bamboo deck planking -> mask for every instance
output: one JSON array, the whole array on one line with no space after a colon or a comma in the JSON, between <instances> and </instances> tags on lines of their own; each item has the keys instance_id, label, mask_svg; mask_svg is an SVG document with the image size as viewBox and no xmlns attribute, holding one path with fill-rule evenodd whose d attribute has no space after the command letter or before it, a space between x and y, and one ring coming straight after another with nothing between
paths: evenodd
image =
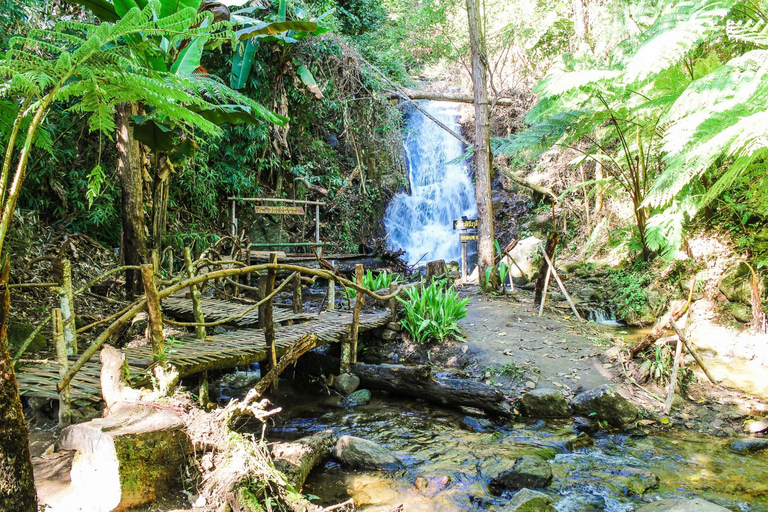
<instances>
[{"instance_id":1,"label":"bamboo deck planking","mask_svg":"<svg viewBox=\"0 0 768 512\"><path fill-rule=\"evenodd\" d=\"M236 366L246 365L265 360L268 356L263 330L239 329L200 340L192 336L186 336L166 341L166 360L178 370L181 377L187 377L203 371L227 369ZM339 341L343 335L348 334L352 320L351 312L331 311L313 315L302 315L313 320L303 323L276 328L276 351L279 358L305 334L315 333L319 337L318 345ZM21 366L17 374L21 396L58 399L56 384L59 380L58 365L52 362L44 364ZM81 369L71 383L71 395L74 403L99 402L101 398L99 377L101 366L95 357ZM148 375L147 370L154 362L150 345L141 347L125 349L130 374L134 382L146 381ZM389 312L361 314L359 328L361 332L381 327L389 321Z\"/></svg>"},{"instance_id":2,"label":"bamboo deck planking","mask_svg":"<svg viewBox=\"0 0 768 512\"><path fill-rule=\"evenodd\" d=\"M245 310L253 306L252 304L246 304L209 298L202 298L201 303L206 322L216 322L240 314ZM163 299L162 304L163 313L183 321L193 321L192 303L191 299L179 296L172 296ZM273 311L273 322L280 324L290 321L298 322L313 319L313 315L305 313L294 313L291 309L275 307ZM237 327L255 327L258 323L258 307L239 318L234 319L227 324Z\"/></svg>"}]
</instances>

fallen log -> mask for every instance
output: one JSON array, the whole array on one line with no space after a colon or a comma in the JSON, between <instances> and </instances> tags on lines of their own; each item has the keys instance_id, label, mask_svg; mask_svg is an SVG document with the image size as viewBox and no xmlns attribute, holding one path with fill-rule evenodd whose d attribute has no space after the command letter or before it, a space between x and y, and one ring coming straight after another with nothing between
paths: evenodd
<instances>
[{"instance_id":1,"label":"fallen log","mask_svg":"<svg viewBox=\"0 0 768 512\"><path fill-rule=\"evenodd\" d=\"M350 365L350 371L360 379L362 387L386 391L394 394L423 399L429 402L445 406L458 407L464 406L476 408L497 416L508 418L513 416L512 410L502 392L498 389L480 382L462 379L437 379L433 376L431 367L427 365L418 365L412 366L383 364L379 365L357 363ZM299 361L304 369L320 368L327 374L337 373L339 366L338 359L316 353L309 353Z\"/></svg>"},{"instance_id":2,"label":"fallen log","mask_svg":"<svg viewBox=\"0 0 768 512\"><path fill-rule=\"evenodd\" d=\"M652 345L660 338L671 328L673 323L680 319L688 310L692 300L697 279L693 279L689 292L687 302L683 303L677 303L665 317L661 321L656 324L650 333L646 335L643 339L630 348L630 357L632 358Z\"/></svg>"},{"instance_id":3,"label":"fallen log","mask_svg":"<svg viewBox=\"0 0 768 512\"><path fill-rule=\"evenodd\" d=\"M287 482L296 490L300 492L311 470L324 459L329 456L337 440L332 431L325 431L291 442L283 442L272 445L271 451L276 469L284 475Z\"/></svg>"},{"instance_id":4,"label":"fallen log","mask_svg":"<svg viewBox=\"0 0 768 512\"><path fill-rule=\"evenodd\" d=\"M404 88L400 88L400 92L405 93L411 100L418 100L441 101L467 103L471 104L474 103L474 96L471 94L453 93L429 91L425 90L416 90ZM497 98L491 101L493 104L501 106L515 106L514 100L510 98ZM400 94L393 94L392 98L399 98Z\"/></svg>"}]
</instances>

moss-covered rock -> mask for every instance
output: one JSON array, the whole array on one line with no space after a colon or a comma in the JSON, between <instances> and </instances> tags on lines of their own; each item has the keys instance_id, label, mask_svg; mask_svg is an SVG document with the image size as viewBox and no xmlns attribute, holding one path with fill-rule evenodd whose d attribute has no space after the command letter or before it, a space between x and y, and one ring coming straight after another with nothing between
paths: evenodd
<instances>
[{"instance_id":1,"label":"moss-covered rock","mask_svg":"<svg viewBox=\"0 0 768 512\"><path fill-rule=\"evenodd\" d=\"M36 328L34 325L23 323L11 323L8 327L7 332L9 345L13 356L29 336ZM38 332L34 337L27 348L25 352L35 352L40 351L46 348L48 343L46 337Z\"/></svg>"},{"instance_id":2,"label":"moss-covered rock","mask_svg":"<svg viewBox=\"0 0 768 512\"><path fill-rule=\"evenodd\" d=\"M728 300L732 302L739 302L745 304L750 303L751 293L751 285L752 275L748 266L744 263L740 263L725 271L718 285L719 289Z\"/></svg>"}]
</instances>

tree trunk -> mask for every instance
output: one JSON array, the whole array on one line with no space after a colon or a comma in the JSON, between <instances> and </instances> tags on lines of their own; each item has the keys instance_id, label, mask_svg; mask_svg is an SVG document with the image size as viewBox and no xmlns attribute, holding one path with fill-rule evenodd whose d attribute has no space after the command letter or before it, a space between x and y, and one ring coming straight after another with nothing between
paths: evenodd
<instances>
[{"instance_id":1,"label":"tree trunk","mask_svg":"<svg viewBox=\"0 0 768 512\"><path fill-rule=\"evenodd\" d=\"M143 197L143 178L142 161L139 143L133 136L133 129L130 124L130 116L136 114L138 110L135 104L127 103L117 105L116 114L117 135L116 144L118 157L117 164L117 170L120 177L122 210L122 253L125 264L138 266L147 262L147 249L145 231ZM142 295L142 284L140 271L134 270L126 270L126 286L128 293L132 296Z\"/></svg>"},{"instance_id":2,"label":"tree trunk","mask_svg":"<svg viewBox=\"0 0 768 512\"><path fill-rule=\"evenodd\" d=\"M574 31L576 38L579 43L588 41L588 12L585 0L573 0L572 4L573 10Z\"/></svg>"},{"instance_id":3,"label":"tree trunk","mask_svg":"<svg viewBox=\"0 0 768 512\"><path fill-rule=\"evenodd\" d=\"M37 500L30 454L28 432L23 413L14 369L10 357L7 336L7 323L10 304L10 295L8 286L10 263L6 255L0 273L0 405L0 456L0 512L35 512L37 508Z\"/></svg>"},{"instance_id":4,"label":"tree trunk","mask_svg":"<svg viewBox=\"0 0 768 512\"><path fill-rule=\"evenodd\" d=\"M442 101L466 103L474 103L474 96L467 94L416 90L404 88L400 88L400 91L407 95L411 100L419 100ZM494 104L498 106L514 106L513 100L509 98L498 98L494 100ZM390 98L400 98L399 94L392 94Z\"/></svg>"},{"instance_id":5,"label":"tree trunk","mask_svg":"<svg viewBox=\"0 0 768 512\"><path fill-rule=\"evenodd\" d=\"M492 164L491 159L489 109L487 85L487 72L485 64L485 43L479 4L474 0L466 0L468 16L474 95L475 117L475 142L474 155L476 190L478 217L478 250L479 280L482 287L487 291L495 289L494 283L499 280L493 278L496 273L492 271L491 279L485 282L486 269L494 267L494 234L491 183Z\"/></svg>"}]
</instances>

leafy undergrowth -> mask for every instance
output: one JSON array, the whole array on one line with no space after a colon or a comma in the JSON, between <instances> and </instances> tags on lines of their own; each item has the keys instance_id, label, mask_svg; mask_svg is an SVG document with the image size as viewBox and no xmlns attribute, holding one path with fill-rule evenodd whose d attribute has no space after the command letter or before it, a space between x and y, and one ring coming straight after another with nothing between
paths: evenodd
<instances>
[{"instance_id":1,"label":"leafy undergrowth","mask_svg":"<svg viewBox=\"0 0 768 512\"><path fill-rule=\"evenodd\" d=\"M447 286L447 279L436 279L428 286L420 285L406 290L407 299L397 298L404 306L403 317L401 321L401 325L417 343L425 343L429 341L435 341L442 342L450 338L460 337L461 333L457 322L466 316L468 303L471 298L461 298L458 293L452 286Z\"/></svg>"}]
</instances>

